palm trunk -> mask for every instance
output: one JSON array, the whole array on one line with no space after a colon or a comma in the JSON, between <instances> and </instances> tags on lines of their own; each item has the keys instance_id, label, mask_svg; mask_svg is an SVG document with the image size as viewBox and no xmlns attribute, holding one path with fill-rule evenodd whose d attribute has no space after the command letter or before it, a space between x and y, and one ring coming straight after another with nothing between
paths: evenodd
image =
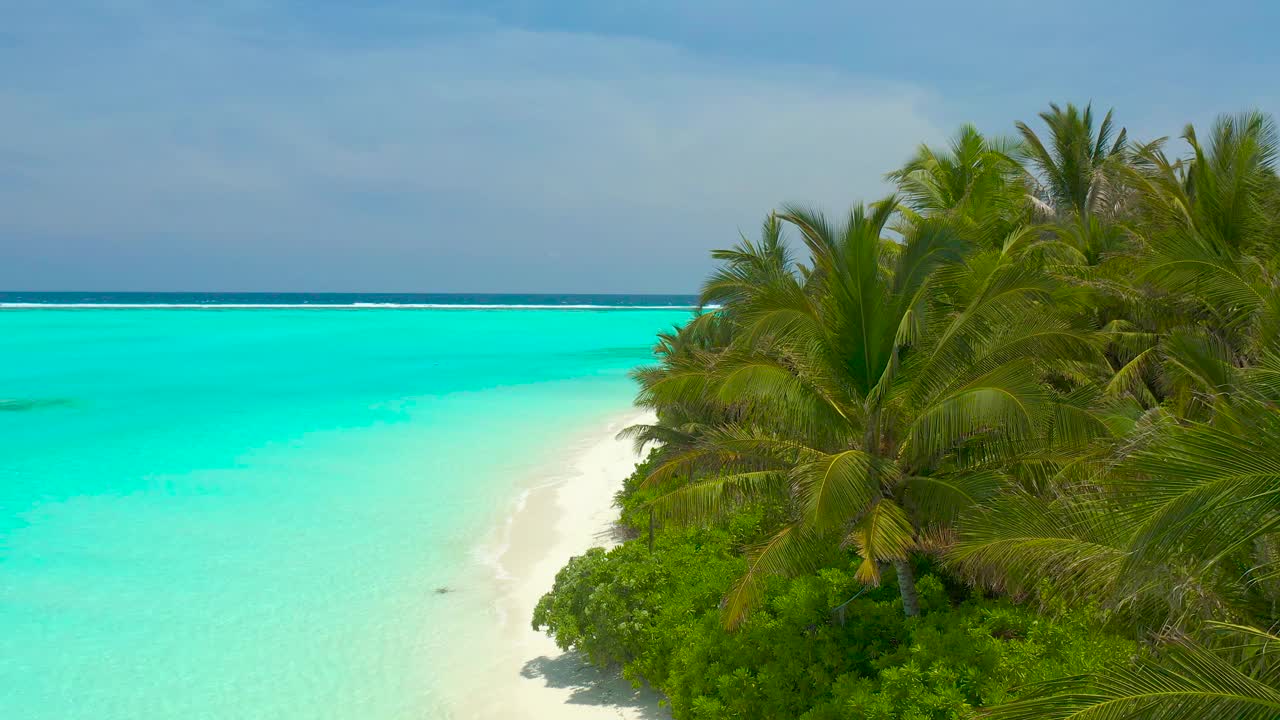
<instances>
[{"instance_id":1,"label":"palm trunk","mask_svg":"<svg viewBox=\"0 0 1280 720\"><path fill-rule=\"evenodd\" d=\"M903 603L904 614L909 617L918 616L920 612L915 577L909 559L892 560L894 566Z\"/></svg>"},{"instance_id":2,"label":"palm trunk","mask_svg":"<svg viewBox=\"0 0 1280 720\"><path fill-rule=\"evenodd\" d=\"M905 615L909 617L920 615L919 604L914 575L909 559L904 558L893 562L898 580ZM864 451L876 458L880 456L880 442L881 438L879 432L880 411L879 407L868 414L868 420L864 440Z\"/></svg>"}]
</instances>

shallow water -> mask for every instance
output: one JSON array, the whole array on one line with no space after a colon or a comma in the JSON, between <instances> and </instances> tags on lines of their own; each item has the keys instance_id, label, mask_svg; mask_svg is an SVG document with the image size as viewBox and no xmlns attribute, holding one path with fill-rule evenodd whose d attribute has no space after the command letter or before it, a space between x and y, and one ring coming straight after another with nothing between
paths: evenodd
<instances>
[{"instance_id":1,"label":"shallow water","mask_svg":"<svg viewBox=\"0 0 1280 720\"><path fill-rule=\"evenodd\" d=\"M654 333L686 318L687 310L85 310L0 310L0 553L0 717L31 719L360 718L364 720L444 717L440 694L432 682L465 643L465 618L484 597L475 587L477 543L506 510L526 477L556 460L558 445L626 409L634 391L626 370L648 360Z\"/></svg>"}]
</instances>

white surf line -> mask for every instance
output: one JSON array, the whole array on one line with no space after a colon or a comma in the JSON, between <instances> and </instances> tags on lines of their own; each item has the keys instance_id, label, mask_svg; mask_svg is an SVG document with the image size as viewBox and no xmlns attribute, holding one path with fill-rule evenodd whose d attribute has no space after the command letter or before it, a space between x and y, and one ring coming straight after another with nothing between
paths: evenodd
<instances>
[{"instance_id":1,"label":"white surf line","mask_svg":"<svg viewBox=\"0 0 1280 720\"><path fill-rule=\"evenodd\" d=\"M357 310L380 309L454 309L477 310L487 309L500 310L539 309L587 310L694 310L697 306L689 305L573 305L532 304L528 305L508 304L400 304L386 303L314 304L154 304L101 303L0 303L0 309L204 309L208 310L229 309L350 309ZM705 306L705 309L718 309L720 306Z\"/></svg>"}]
</instances>

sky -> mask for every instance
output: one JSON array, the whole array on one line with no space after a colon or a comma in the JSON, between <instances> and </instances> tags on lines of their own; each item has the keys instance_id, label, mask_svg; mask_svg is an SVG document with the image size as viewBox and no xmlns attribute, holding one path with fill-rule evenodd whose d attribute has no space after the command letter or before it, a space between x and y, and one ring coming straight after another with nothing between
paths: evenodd
<instances>
[{"instance_id":1,"label":"sky","mask_svg":"<svg viewBox=\"0 0 1280 720\"><path fill-rule=\"evenodd\" d=\"M712 265L709 250L730 245L783 203L803 204L836 213L888 193L883 174L901 164L919 143L941 144L964 121L1001 135L1055 101L1116 108L1116 119L1138 138L1179 135L1185 123L1209 124L1216 114L1253 108L1280 113L1280 2L941 2L623 1L233 0L0 0L0 290L693 293Z\"/></svg>"}]
</instances>

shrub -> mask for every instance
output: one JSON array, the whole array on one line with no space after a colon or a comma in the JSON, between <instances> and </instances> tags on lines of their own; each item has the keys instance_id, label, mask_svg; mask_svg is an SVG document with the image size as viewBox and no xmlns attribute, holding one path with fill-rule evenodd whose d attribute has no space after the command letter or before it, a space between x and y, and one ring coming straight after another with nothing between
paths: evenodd
<instances>
[{"instance_id":1,"label":"shrub","mask_svg":"<svg viewBox=\"0 0 1280 720\"><path fill-rule=\"evenodd\" d=\"M632 682L647 681L667 695L676 719L701 720L761 718L939 720L971 717L973 708L1014 697L1019 686L1039 680L1095 670L1107 662L1126 661L1137 652L1134 644L1102 631L1089 608L1043 616L1004 600L969 598L953 602L954 591L937 572L923 565L918 585L923 615L905 619L891 577L882 588L862 588L853 578L856 557L831 557L825 569L803 577L773 581L763 606L733 633L722 626L718 601L744 567L737 551L741 538L760 526L759 514L736 517L737 530L704 528L659 533L653 553L643 537L607 551L597 548L571 561L558 575L554 589L538 603L533 627L547 630L562 648L576 648L598 665L617 665Z\"/></svg>"}]
</instances>

